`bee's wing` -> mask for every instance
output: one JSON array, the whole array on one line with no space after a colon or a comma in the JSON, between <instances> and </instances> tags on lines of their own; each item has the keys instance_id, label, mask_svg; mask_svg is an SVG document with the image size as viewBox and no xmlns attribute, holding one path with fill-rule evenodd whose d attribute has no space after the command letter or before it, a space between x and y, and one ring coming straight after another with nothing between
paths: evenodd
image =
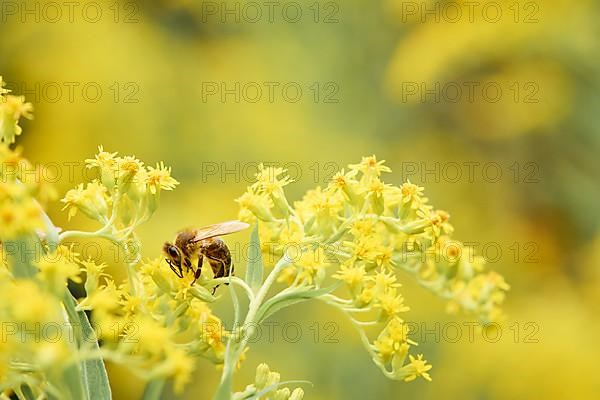
<instances>
[{"instance_id":1,"label":"bee's wing","mask_svg":"<svg viewBox=\"0 0 600 400\"><path fill-rule=\"evenodd\" d=\"M191 242L196 242L213 237L218 236L225 235L237 232L248 228L250 225L244 222L236 220L232 220L208 226L198 229L194 230L194 236Z\"/></svg>"}]
</instances>

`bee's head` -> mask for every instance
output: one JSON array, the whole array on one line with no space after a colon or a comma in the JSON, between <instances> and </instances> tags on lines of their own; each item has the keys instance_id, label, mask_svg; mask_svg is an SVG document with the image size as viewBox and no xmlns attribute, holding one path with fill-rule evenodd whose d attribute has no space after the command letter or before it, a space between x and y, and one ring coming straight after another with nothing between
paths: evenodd
<instances>
[{"instance_id":1,"label":"bee's head","mask_svg":"<svg viewBox=\"0 0 600 400\"><path fill-rule=\"evenodd\" d=\"M166 261L171 265L175 267L181 267L182 261L182 255L180 249L176 246L171 243L167 242L163 245L163 251L166 256Z\"/></svg>"}]
</instances>

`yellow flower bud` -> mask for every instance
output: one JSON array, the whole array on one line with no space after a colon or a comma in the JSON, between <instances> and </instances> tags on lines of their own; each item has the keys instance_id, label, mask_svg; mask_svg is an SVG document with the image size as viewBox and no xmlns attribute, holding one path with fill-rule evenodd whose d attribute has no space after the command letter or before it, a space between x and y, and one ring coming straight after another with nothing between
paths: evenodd
<instances>
[{"instance_id":1,"label":"yellow flower bud","mask_svg":"<svg viewBox=\"0 0 600 400\"><path fill-rule=\"evenodd\" d=\"M256 370L255 385L257 389L261 390L267 386L267 382L269 378L270 372L269 366L265 363L261 363L257 368Z\"/></svg>"},{"instance_id":2,"label":"yellow flower bud","mask_svg":"<svg viewBox=\"0 0 600 400\"><path fill-rule=\"evenodd\" d=\"M289 400L302 400L304 396L304 392L303 389L299 388L294 389L294 390L289 398Z\"/></svg>"},{"instance_id":3,"label":"yellow flower bud","mask_svg":"<svg viewBox=\"0 0 600 400\"><path fill-rule=\"evenodd\" d=\"M288 388L284 388L276 391L274 397L273 395L273 400L288 400L288 399L290 395L290 389Z\"/></svg>"}]
</instances>

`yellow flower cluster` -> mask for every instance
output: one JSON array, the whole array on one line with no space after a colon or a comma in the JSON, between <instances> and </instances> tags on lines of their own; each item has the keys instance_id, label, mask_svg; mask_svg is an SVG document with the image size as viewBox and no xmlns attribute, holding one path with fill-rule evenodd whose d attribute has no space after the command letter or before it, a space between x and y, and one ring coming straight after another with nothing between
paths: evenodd
<instances>
[{"instance_id":1,"label":"yellow flower cluster","mask_svg":"<svg viewBox=\"0 0 600 400\"><path fill-rule=\"evenodd\" d=\"M158 259L143 263L137 270L138 285L134 294L130 289L131 285L127 282L117 286L109 277L102 273L104 266L90 261L83 263L87 278L86 284L87 296L79 302L78 310L93 310L93 321L99 337L104 340L103 348L107 358L123 364L143 378L150 379L170 377L174 378L176 391L180 392L189 380L194 367L194 356L203 357L216 364L222 364L225 351L225 339L229 333L225 331L220 319L213 314L208 303L215 300L208 289L198 286L190 286L191 280L178 278Z\"/></svg>"},{"instance_id":2,"label":"yellow flower cluster","mask_svg":"<svg viewBox=\"0 0 600 400\"><path fill-rule=\"evenodd\" d=\"M149 219L157 208L161 190L172 190L178 183L170 174L170 169L160 162L156 167L144 166L143 162L131 156L118 157L116 153L105 152L101 145L95 158L86 160L87 167L98 172L98 179L86 184L81 184L66 193L62 201L65 205L63 209L68 209L69 218L74 216L79 211L107 227L107 232L118 238L126 238L132 231L136 227Z\"/></svg>"},{"instance_id":3,"label":"yellow flower cluster","mask_svg":"<svg viewBox=\"0 0 600 400\"><path fill-rule=\"evenodd\" d=\"M64 387L64 377L57 371L62 371L73 359L72 344L69 340L68 328L63 318L60 301L43 287L40 283L30 280L15 280L6 269L1 269L0 274L0 317L3 335L0 345L0 380L3 388L18 388L23 384L41 388L48 393L56 392Z\"/></svg>"},{"instance_id":4,"label":"yellow flower cluster","mask_svg":"<svg viewBox=\"0 0 600 400\"><path fill-rule=\"evenodd\" d=\"M12 150L4 143L0 143L0 240L6 240L26 236L33 233L42 226L40 208L35 198L39 199L43 203L55 197L55 192L51 187L39 179L40 175L39 171L20 155L20 150Z\"/></svg>"},{"instance_id":5,"label":"yellow flower cluster","mask_svg":"<svg viewBox=\"0 0 600 400\"><path fill-rule=\"evenodd\" d=\"M16 151L8 147L22 131L18 124L21 116L30 117L31 105L21 97L9 96L0 78L0 256L0 319L3 324L3 339L0 343L0 398L14 392L21 398L57 398L73 400L90 396L83 391L103 390L104 394L89 392L104 398L110 394L102 359L122 364L147 380L173 378L175 391L180 392L189 380L194 367L194 356L203 356L218 364L224 361L226 332L219 319L212 314L207 302L216 300L207 289L200 286L190 287L190 280L180 280L156 260L139 266L140 253L134 229L151 217L157 207L161 191L173 189L178 183L171 175L171 170L161 162L152 167L130 156L121 157L100 148L95 157L86 161L87 167L97 172L97 179L70 190L62 200L70 218L80 213L100 223L102 228L94 232L60 231L45 213L42 205L54 197L54 192L43 181L42 174ZM109 239L127 251L128 279L120 285L105 272L108 265L82 259L62 242L76 237ZM70 283L83 286L86 295L75 300L66 285ZM92 311L94 326L90 327L85 311Z\"/></svg>"},{"instance_id":6,"label":"yellow flower cluster","mask_svg":"<svg viewBox=\"0 0 600 400\"><path fill-rule=\"evenodd\" d=\"M485 324L501 317L500 306L508 286L499 274L483 272L483 258L473 256L472 250L449 238L453 231L447 212L434 209L423 194L423 188L408 181L399 186L384 183L380 177L391 169L371 155L337 173L325 188L318 187L307 192L302 199L290 207L283 188L290 182L283 169L260 166L256 181L237 201L240 206L239 218L251 222L260 221L259 230L264 258L268 261L296 249L292 264L278 278L292 286L312 285L320 288L329 276L347 286L350 298L345 299L332 295L322 296L327 302L346 311L363 335L363 327L381 323L385 325L378 338L372 344L364 335L363 340L376 362L389 377L409 381L418 376L428 379L429 366L419 357L408 356L409 347L408 330L399 315L409 310L400 292L397 273L404 272L441 297L450 300L451 307L473 313ZM375 313L372 321L363 321L353 318L356 312L366 315L369 310Z\"/></svg>"}]
</instances>

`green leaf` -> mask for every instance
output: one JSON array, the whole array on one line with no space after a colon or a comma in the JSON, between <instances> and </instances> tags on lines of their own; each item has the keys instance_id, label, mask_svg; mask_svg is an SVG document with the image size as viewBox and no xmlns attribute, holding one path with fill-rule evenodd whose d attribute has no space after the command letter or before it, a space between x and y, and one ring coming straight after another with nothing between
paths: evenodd
<instances>
[{"instance_id":1,"label":"green leaf","mask_svg":"<svg viewBox=\"0 0 600 400\"><path fill-rule=\"evenodd\" d=\"M258 230L258 222L257 222L251 234L250 243L248 264L247 265L245 281L253 290L256 294L262 283L263 279L263 265L260 241Z\"/></svg>"},{"instance_id":2,"label":"green leaf","mask_svg":"<svg viewBox=\"0 0 600 400\"><path fill-rule=\"evenodd\" d=\"M233 328L235 329L237 328L239 324L240 314L240 310L239 301L233 285L229 284L229 291L232 299L232 303L234 308L234 317Z\"/></svg>"},{"instance_id":3,"label":"green leaf","mask_svg":"<svg viewBox=\"0 0 600 400\"><path fill-rule=\"evenodd\" d=\"M102 359L92 359L81 362L80 367L85 394L85 398L90 399L108 400L112 399L111 391L105 366ZM64 297L64 304L70 321L76 333L75 336L80 341L79 346L85 345L91 347L91 351L99 351L99 347L96 335L84 311L75 311L75 300L68 290Z\"/></svg>"},{"instance_id":4,"label":"green leaf","mask_svg":"<svg viewBox=\"0 0 600 400\"><path fill-rule=\"evenodd\" d=\"M289 306L306 301L331 292L337 288L340 284L336 284L329 287L320 289L302 288L293 289L288 292L282 292L262 304L257 313L256 322L261 323L275 313L280 310Z\"/></svg>"},{"instance_id":5,"label":"green leaf","mask_svg":"<svg viewBox=\"0 0 600 400\"><path fill-rule=\"evenodd\" d=\"M224 379L220 384L217 392L215 395L214 400L231 400L232 396L232 374L227 374Z\"/></svg>"}]
</instances>

